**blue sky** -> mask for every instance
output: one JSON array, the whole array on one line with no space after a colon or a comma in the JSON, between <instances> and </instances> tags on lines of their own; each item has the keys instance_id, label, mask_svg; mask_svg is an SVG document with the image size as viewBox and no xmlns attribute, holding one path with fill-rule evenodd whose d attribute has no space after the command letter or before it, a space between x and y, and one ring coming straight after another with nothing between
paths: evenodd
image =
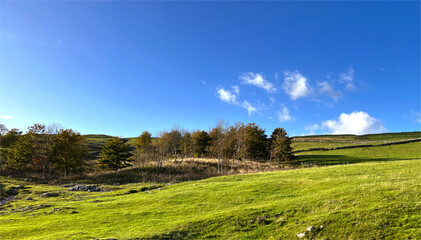
<instances>
[{"instance_id":1,"label":"blue sky","mask_svg":"<svg viewBox=\"0 0 421 240\"><path fill-rule=\"evenodd\" d=\"M7 2L1 2L0 53L0 122L10 128L24 129L35 123L58 123L86 134L99 133L129 137L138 135L145 130L155 133L178 124L187 129L209 129L220 119L230 122L255 122L270 133L275 127L284 127L290 135L337 133L363 134L367 133L411 131L420 130L420 2L363 2L359 1L317 2L119 2L39 1Z\"/></svg>"}]
</instances>

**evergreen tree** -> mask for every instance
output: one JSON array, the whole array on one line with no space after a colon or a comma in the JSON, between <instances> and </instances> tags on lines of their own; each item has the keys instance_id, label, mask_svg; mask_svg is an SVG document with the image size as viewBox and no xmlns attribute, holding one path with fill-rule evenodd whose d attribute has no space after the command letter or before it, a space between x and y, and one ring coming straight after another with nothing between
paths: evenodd
<instances>
[{"instance_id":1,"label":"evergreen tree","mask_svg":"<svg viewBox=\"0 0 421 240\"><path fill-rule=\"evenodd\" d=\"M293 159L294 161L295 157L292 152L291 142L291 138L288 137L286 131L282 128L276 128L273 132L270 139L271 143L270 155L272 160L277 162L280 163L290 163Z\"/></svg>"},{"instance_id":2,"label":"evergreen tree","mask_svg":"<svg viewBox=\"0 0 421 240\"><path fill-rule=\"evenodd\" d=\"M102 147L102 151L100 153L100 158L97 165L104 169L113 170L117 171L119 169L131 166L130 162L133 160L129 159L132 155L130 145L126 144L120 137L115 137L110 140Z\"/></svg>"}]
</instances>

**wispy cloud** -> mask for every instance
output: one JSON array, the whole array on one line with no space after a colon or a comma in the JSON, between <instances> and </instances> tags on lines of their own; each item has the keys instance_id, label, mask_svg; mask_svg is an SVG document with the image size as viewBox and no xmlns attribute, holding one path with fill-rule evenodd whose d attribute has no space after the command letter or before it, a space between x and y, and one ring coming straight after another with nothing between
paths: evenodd
<instances>
[{"instance_id":1,"label":"wispy cloud","mask_svg":"<svg viewBox=\"0 0 421 240\"><path fill-rule=\"evenodd\" d=\"M310 95L312 91L311 86L307 83L307 78L297 71L291 72L286 71L285 73L284 71L284 82L282 86L283 90L289 95L292 100L297 100L297 99L306 97Z\"/></svg>"},{"instance_id":2,"label":"wispy cloud","mask_svg":"<svg viewBox=\"0 0 421 240\"><path fill-rule=\"evenodd\" d=\"M245 100L242 104L241 107L242 107L248 111L248 115L250 116L254 113L257 112L257 108L252 105L252 104Z\"/></svg>"},{"instance_id":3,"label":"wispy cloud","mask_svg":"<svg viewBox=\"0 0 421 240\"><path fill-rule=\"evenodd\" d=\"M245 100L241 103L238 100L238 96L240 93L239 87L238 86L234 86L233 85L232 90L228 90L221 87L217 89L218 98L224 102L238 106L243 108L247 110L249 116L252 116L256 111L257 113L257 107Z\"/></svg>"},{"instance_id":4,"label":"wispy cloud","mask_svg":"<svg viewBox=\"0 0 421 240\"><path fill-rule=\"evenodd\" d=\"M355 111L349 114L343 113L339 116L338 120L328 120L323 122L322 125L323 128L327 128L332 134L355 134L359 135L363 134L378 133L386 131L386 129L381 122L381 121L370 116L368 113L360 111Z\"/></svg>"},{"instance_id":5,"label":"wispy cloud","mask_svg":"<svg viewBox=\"0 0 421 240\"><path fill-rule=\"evenodd\" d=\"M345 85L345 90L349 91L353 91L357 90L357 89L354 84L354 70L353 68L349 68L346 72L342 73L341 73L339 77L340 77L339 81Z\"/></svg>"},{"instance_id":6,"label":"wispy cloud","mask_svg":"<svg viewBox=\"0 0 421 240\"><path fill-rule=\"evenodd\" d=\"M0 118L6 120L10 120L14 118L9 115L0 115Z\"/></svg>"},{"instance_id":7,"label":"wispy cloud","mask_svg":"<svg viewBox=\"0 0 421 240\"><path fill-rule=\"evenodd\" d=\"M305 134L303 135L315 135L316 133L315 131L319 129L321 127L317 124L315 124L305 127L305 131L306 130L309 132Z\"/></svg>"},{"instance_id":8,"label":"wispy cloud","mask_svg":"<svg viewBox=\"0 0 421 240\"><path fill-rule=\"evenodd\" d=\"M256 86L260 88L264 89L268 92L274 92L277 90L276 89L272 83L266 80L262 74L255 73L251 72L245 72L247 73L242 73L239 78L242 82L242 83Z\"/></svg>"},{"instance_id":9,"label":"wispy cloud","mask_svg":"<svg viewBox=\"0 0 421 240\"><path fill-rule=\"evenodd\" d=\"M343 95L341 91L337 90L335 90L333 84L332 84L327 81L322 81L317 83L319 93L322 94L324 94L331 98L336 102L341 98L343 97Z\"/></svg>"},{"instance_id":10,"label":"wispy cloud","mask_svg":"<svg viewBox=\"0 0 421 240\"><path fill-rule=\"evenodd\" d=\"M239 89L236 85L235 87L234 85L233 90L227 90L222 87L217 90L218 98L223 101L229 103L234 104L238 104L237 97L239 94Z\"/></svg>"},{"instance_id":11,"label":"wispy cloud","mask_svg":"<svg viewBox=\"0 0 421 240\"><path fill-rule=\"evenodd\" d=\"M283 122L290 121L294 120L294 119L290 114L290 112L288 108L287 107L283 107L282 109L278 111L278 118L281 123Z\"/></svg>"}]
</instances>

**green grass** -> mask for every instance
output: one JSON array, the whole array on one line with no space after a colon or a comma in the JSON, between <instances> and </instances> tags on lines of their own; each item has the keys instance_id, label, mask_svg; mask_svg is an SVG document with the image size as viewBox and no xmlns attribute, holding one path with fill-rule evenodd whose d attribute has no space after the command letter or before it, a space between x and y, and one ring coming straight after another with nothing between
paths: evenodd
<instances>
[{"instance_id":1,"label":"green grass","mask_svg":"<svg viewBox=\"0 0 421 240\"><path fill-rule=\"evenodd\" d=\"M404 144L387 146L364 148L342 149L338 150L320 151L303 152L295 154L298 158L295 162L299 163L313 163L319 165L330 165L339 164L356 163L372 161L393 161L400 160L417 159L421 158L421 142L416 142Z\"/></svg>"},{"instance_id":2,"label":"green grass","mask_svg":"<svg viewBox=\"0 0 421 240\"><path fill-rule=\"evenodd\" d=\"M349 134L345 135L323 135L301 136L297 136L292 138L303 141L307 140L311 140L334 141L348 141L352 142L359 141L390 141L410 139L419 138L421 137L421 131L415 131L413 132L390 133L373 134L361 135L353 135Z\"/></svg>"},{"instance_id":3,"label":"green grass","mask_svg":"<svg viewBox=\"0 0 421 240\"><path fill-rule=\"evenodd\" d=\"M253 239L297 239L296 234L311 226L319 227L309 237L320 239L419 239L421 228L421 189L420 160L378 162L294 170L268 173L227 176L177 184L147 193L143 192L126 195L121 195L131 189L140 189L142 185L132 184L121 186L109 186L117 191L102 193L68 192L56 186L42 185L35 185L3 177L1 179L4 184L27 184L17 197L17 201L12 202L1 211L0 220L0 235L2 239L82 239L105 238L130 239L143 238L173 238L190 239L194 238ZM10 213L11 209L23 208L29 205L36 206L40 204L51 206L30 212L20 211ZM40 198L40 194L44 191L61 193L60 197ZM29 195L36 199L32 202L23 199ZM61 211L52 211L58 207Z\"/></svg>"},{"instance_id":4,"label":"green grass","mask_svg":"<svg viewBox=\"0 0 421 240\"><path fill-rule=\"evenodd\" d=\"M405 132L401 133L393 133L373 134L357 136L358 135L317 135L311 136L293 137L292 147L294 151L300 150L304 150L312 148L332 148L348 146L363 145L367 144L376 145L383 144L387 142L391 142L400 141L404 140L411 139L421 138L421 132Z\"/></svg>"}]
</instances>

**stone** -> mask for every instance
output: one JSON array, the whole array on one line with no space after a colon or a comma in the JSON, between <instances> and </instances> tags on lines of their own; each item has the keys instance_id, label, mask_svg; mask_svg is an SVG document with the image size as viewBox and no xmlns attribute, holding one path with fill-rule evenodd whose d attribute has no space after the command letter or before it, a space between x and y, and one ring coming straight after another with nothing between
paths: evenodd
<instances>
[{"instance_id":1,"label":"stone","mask_svg":"<svg viewBox=\"0 0 421 240\"><path fill-rule=\"evenodd\" d=\"M29 197L28 197L24 200L33 200L33 198Z\"/></svg>"},{"instance_id":2,"label":"stone","mask_svg":"<svg viewBox=\"0 0 421 240\"><path fill-rule=\"evenodd\" d=\"M171 184L172 183L169 183L165 184L165 186L170 186Z\"/></svg>"},{"instance_id":3,"label":"stone","mask_svg":"<svg viewBox=\"0 0 421 240\"><path fill-rule=\"evenodd\" d=\"M302 238L306 236L304 235L307 233L303 232L302 233L298 233L297 236L298 238Z\"/></svg>"},{"instance_id":4,"label":"stone","mask_svg":"<svg viewBox=\"0 0 421 240\"><path fill-rule=\"evenodd\" d=\"M44 198L45 197L56 197L60 195L57 193L50 193L46 192L48 193L43 193L40 197Z\"/></svg>"},{"instance_id":5,"label":"stone","mask_svg":"<svg viewBox=\"0 0 421 240\"><path fill-rule=\"evenodd\" d=\"M120 184L117 182L112 185L116 186L119 186Z\"/></svg>"},{"instance_id":6,"label":"stone","mask_svg":"<svg viewBox=\"0 0 421 240\"><path fill-rule=\"evenodd\" d=\"M69 188L68 191L80 191L97 192L105 192L110 191L112 190L102 188L95 185L76 185L74 186Z\"/></svg>"},{"instance_id":7,"label":"stone","mask_svg":"<svg viewBox=\"0 0 421 240\"><path fill-rule=\"evenodd\" d=\"M311 226L307 228L306 227L306 231L309 231L310 232L314 230L314 228L315 227Z\"/></svg>"}]
</instances>

